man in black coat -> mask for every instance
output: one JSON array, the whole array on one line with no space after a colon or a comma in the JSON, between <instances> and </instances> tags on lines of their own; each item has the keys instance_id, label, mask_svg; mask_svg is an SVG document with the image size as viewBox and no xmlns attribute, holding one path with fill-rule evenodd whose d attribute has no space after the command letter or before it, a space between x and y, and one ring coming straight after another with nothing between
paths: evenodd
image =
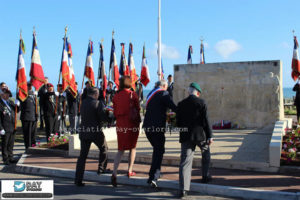
<instances>
[{"instance_id":1,"label":"man in black coat","mask_svg":"<svg viewBox=\"0 0 300 200\"><path fill-rule=\"evenodd\" d=\"M99 174L108 172L106 171L107 164L107 146L104 133L102 132L103 122L110 120L105 112L103 104L98 100L99 96L99 89L95 87L92 87L87 90L87 97L82 101L81 110L81 123L79 129L78 128L80 141L81 142L80 147L81 145L80 155L77 162L75 178L75 184L78 186L84 186L84 182L83 184L82 181L84 174L86 159L92 142L98 146L99 150L99 162L98 169L97 173Z\"/></svg>"},{"instance_id":2,"label":"man in black coat","mask_svg":"<svg viewBox=\"0 0 300 200\"><path fill-rule=\"evenodd\" d=\"M74 134L78 125L78 118L77 113L78 115L78 109L79 99L78 90L75 98L74 96L70 90L69 88L66 93L67 95L68 115L69 113L70 130L72 134ZM77 83L76 84L77 86Z\"/></svg>"},{"instance_id":3,"label":"man in black coat","mask_svg":"<svg viewBox=\"0 0 300 200\"><path fill-rule=\"evenodd\" d=\"M47 92L48 77L45 77L45 82L43 86L39 89L38 93L39 101L40 117L40 129L43 129L44 127L44 101L45 95Z\"/></svg>"},{"instance_id":4,"label":"man in black coat","mask_svg":"<svg viewBox=\"0 0 300 200\"><path fill-rule=\"evenodd\" d=\"M294 105L296 106L297 114L297 121L299 124L300 112L300 86L298 82L297 82L293 88L293 91L297 92L296 93L296 95L294 101Z\"/></svg>"},{"instance_id":5,"label":"man in black coat","mask_svg":"<svg viewBox=\"0 0 300 200\"><path fill-rule=\"evenodd\" d=\"M10 91L8 89L4 88L2 90L0 102L0 127L1 141L2 153L3 163L6 165L17 162L13 157L13 150L15 134L16 131L14 126L15 124L15 104L8 99L12 96L12 95Z\"/></svg>"},{"instance_id":6,"label":"man in black coat","mask_svg":"<svg viewBox=\"0 0 300 200\"><path fill-rule=\"evenodd\" d=\"M191 83L189 89L190 96L178 103L176 118L177 116L177 124L180 129L181 156L179 176L179 188L181 192L181 196L186 196L190 188L191 174L192 169L193 157L196 146L200 147L202 154L202 183L206 183L210 181L211 177L209 173L210 155L210 150L209 145L213 142L212 137L212 132L207 113L207 107L203 99L199 98L201 91L202 93L200 86L196 83Z\"/></svg>"},{"instance_id":7,"label":"man in black coat","mask_svg":"<svg viewBox=\"0 0 300 200\"><path fill-rule=\"evenodd\" d=\"M147 97L146 108L146 112L143 124L143 127L146 133L147 138L152 146L153 148L152 160L151 167L149 173L149 178L147 182L153 187L157 187L157 181L160 176L160 172L163 155L165 151L165 138L166 126L167 110L170 109L175 112L176 110L176 106L167 91L167 83L164 79L156 83L156 87L151 91Z\"/></svg>"},{"instance_id":8,"label":"man in black coat","mask_svg":"<svg viewBox=\"0 0 300 200\"><path fill-rule=\"evenodd\" d=\"M36 96L32 90L32 86L31 83L27 83L28 91L28 96L26 100L22 102L21 100L21 113L20 118L22 122L22 127L24 140L25 148L27 149L33 145L37 144L36 143L35 136L36 138L37 124L38 115L37 113Z\"/></svg>"},{"instance_id":9,"label":"man in black coat","mask_svg":"<svg viewBox=\"0 0 300 200\"><path fill-rule=\"evenodd\" d=\"M62 84L58 84L57 86L59 95L58 96L59 109L58 112L58 127L59 135L64 134L65 134L67 130L66 127L66 116L65 118L67 111L67 96L66 92L63 91Z\"/></svg>"},{"instance_id":10,"label":"man in black coat","mask_svg":"<svg viewBox=\"0 0 300 200\"><path fill-rule=\"evenodd\" d=\"M58 114L60 109L58 101L58 92L55 93L54 90L54 86L50 83L48 83L47 86L47 93L45 94L44 101L44 107L43 105L44 111L44 117L46 130L46 134L47 142L51 134L56 134L58 130Z\"/></svg>"}]
</instances>

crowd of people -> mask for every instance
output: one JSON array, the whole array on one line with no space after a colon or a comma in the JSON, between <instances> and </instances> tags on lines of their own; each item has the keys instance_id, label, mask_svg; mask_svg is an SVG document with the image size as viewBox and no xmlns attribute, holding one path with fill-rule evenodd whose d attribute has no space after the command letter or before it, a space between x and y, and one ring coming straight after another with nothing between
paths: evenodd
<instances>
[{"instance_id":1,"label":"crowd of people","mask_svg":"<svg viewBox=\"0 0 300 200\"><path fill-rule=\"evenodd\" d=\"M168 81L161 80L157 82L144 101L142 86L138 80L133 88L130 76L124 76L120 78L120 84L118 90L111 81L108 86L104 97L102 88L93 87L90 81L86 81L84 90L80 91L75 98L68 89L62 92L62 87L59 83L55 93L53 84L49 83L47 77L45 83L38 92L32 90L32 86L28 82L28 98L24 101L17 100L11 101L12 94L4 81L0 86L0 131L2 143L2 154L3 162L8 165L16 162L13 156L14 137L16 132L16 124L15 112L21 112L20 117L24 139L25 149L35 145L38 120L42 130L45 126L46 140L48 141L51 134L79 133L81 149L76 168L75 182L76 186L84 186L83 179L87 156L92 142L99 148L99 157L98 174L111 173L111 184L116 188L118 184L117 177L119 164L125 151L129 150L127 177L135 176L134 165L137 144L141 125L149 142L153 148L152 160L147 183L152 187L158 187L158 181L161 176L161 166L165 150L167 113L171 111L176 113L177 128L180 133L179 140L181 144L181 160L179 169L180 196L186 196L190 188L191 174L194 152L197 146L202 150L202 183L208 183L212 179L209 172L210 156L210 146L213 141L212 130L208 119L206 103L200 97L202 91L198 83L191 83L188 89L189 96L181 101L176 105L173 101L173 77L169 74ZM113 170L107 169L108 158L107 153L108 149L103 129L108 124L115 124L116 128L118 151L114 159ZM145 115L141 118L141 105L145 110ZM68 118L69 126L67 127L66 118Z\"/></svg>"}]
</instances>

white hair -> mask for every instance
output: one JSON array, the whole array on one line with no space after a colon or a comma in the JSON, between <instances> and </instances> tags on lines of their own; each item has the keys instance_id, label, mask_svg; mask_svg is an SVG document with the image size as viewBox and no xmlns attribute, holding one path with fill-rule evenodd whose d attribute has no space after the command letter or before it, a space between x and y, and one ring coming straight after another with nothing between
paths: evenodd
<instances>
[{"instance_id":1,"label":"white hair","mask_svg":"<svg viewBox=\"0 0 300 200\"><path fill-rule=\"evenodd\" d=\"M198 90L194 89L196 88L190 87L189 86L188 91L189 95L193 95L197 96L198 94Z\"/></svg>"},{"instance_id":2,"label":"white hair","mask_svg":"<svg viewBox=\"0 0 300 200\"><path fill-rule=\"evenodd\" d=\"M161 87L167 85L168 85L167 81L163 79L164 80L161 80L155 83L156 88L157 87Z\"/></svg>"}]
</instances>

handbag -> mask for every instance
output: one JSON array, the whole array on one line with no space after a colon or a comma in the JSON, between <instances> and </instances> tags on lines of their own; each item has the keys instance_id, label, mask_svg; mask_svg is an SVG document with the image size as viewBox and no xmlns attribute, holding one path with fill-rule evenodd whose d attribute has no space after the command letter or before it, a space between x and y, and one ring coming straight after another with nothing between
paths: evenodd
<instances>
[{"instance_id":1,"label":"handbag","mask_svg":"<svg viewBox=\"0 0 300 200\"><path fill-rule=\"evenodd\" d=\"M137 124L138 124L142 121L141 120L140 114L137 108L135 107L133 97L133 92L131 92L130 95L129 112L129 117L131 122Z\"/></svg>"}]
</instances>

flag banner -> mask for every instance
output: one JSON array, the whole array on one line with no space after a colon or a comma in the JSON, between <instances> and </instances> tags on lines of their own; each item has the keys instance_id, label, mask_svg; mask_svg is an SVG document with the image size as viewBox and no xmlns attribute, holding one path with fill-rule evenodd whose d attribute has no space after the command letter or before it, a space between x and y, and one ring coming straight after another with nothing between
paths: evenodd
<instances>
[{"instance_id":1,"label":"flag banner","mask_svg":"<svg viewBox=\"0 0 300 200\"><path fill-rule=\"evenodd\" d=\"M114 38L112 38L111 52L110 59L110 63L109 70L111 73L112 80L115 84L118 89L119 87L119 71L117 63L115 51L115 47Z\"/></svg>"},{"instance_id":2,"label":"flag banner","mask_svg":"<svg viewBox=\"0 0 300 200\"><path fill-rule=\"evenodd\" d=\"M122 76L129 76L130 74L129 69L126 58L125 53L125 43L121 43L121 57L119 69L119 74Z\"/></svg>"},{"instance_id":3,"label":"flag banner","mask_svg":"<svg viewBox=\"0 0 300 200\"><path fill-rule=\"evenodd\" d=\"M162 58L161 61L161 67L160 80L163 80L164 78L164 72Z\"/></svg>"},{"instance_id":4,"label":"flag banner","mask_svg":"<svg viewBox=\"0 0 300 200\"><path fill-rule=\"evenodd\" d=\"M200 64L205 64L204 48L203 42L201 40L200 53Z\"/></svg>"},{"instance_id":5,"label":"flag banner","mask_svg":"<svg viewBox=\"0 0 300 200\"><path fill-rule=\"evenodd\" d=\"M293 51L292 66L292 77L295 82L299 77L300 73L300 64L298 52L299 45L298 44L297 38L298 37L294 36L294 47Z\"/></svg>"},{"instance_id":6,"label":"flag banner","mask_svg":"<svg viewBox=\"0 0 300 200\"><path fill-rule=\"evenodd\" d=\"M36 91L40 91L38 90L44 85L45 81L44 73L42 67L39 51L37 46L36 35L34 32L33 37L33 42L32 49L31 62L30 75L31 81L30 79L31 84L35 87Z\"/></svg>"},{"instance_id":7,"label":"flag banner","mask_svg":"<svg viewBox=\"0 0 300 200\"><path fill-rule=\"evenodd\" d=\"M188 64L192 64L192 56L191 55L193 52L191 44L188 49L187 63Z\"/></svg>"},{"instance_id":8,"label":"flag banner","mask_svg":"<svg viewBox=\"0 0 300 200\"><path fill-rule=\"evenodd\" d=\"M131 42L129 45L129 48L128 63L130 74L132 84L132 88L135 90L135 84L138 79L136 73L135 65L133 57L133 46Z\"/></svg>"},{"instance_id":9,"label":"flag banner","mask_svg":"<svg viewBox=\"0 0 300 200\"><path fill-rule=\"evenodd\" d=\"M26 75L24 58L25 50L25 45L22 38L20 38L19 45L18 61L17 68L16 76L17 86L17 95L20 100L23 101L28 97L28 92Z\"/></svg>"},{"instance_id":10,"label":"flag banner","mask_svg":"<svg viewBox=\"0 0 300 200\"><path fill-rule=\"evenodd\" d=\"M104 44L100 43L100 53L99 70L99 74L98 72L99 76L100 74L99 79L102 79L102 85L101 85L103 93L103 95L104 99L106 95L107 83L107 79L105 71L105 65L104 60L103 49L103 45Z\"/></svg>"},{"instance_id":11,"label":"flag banner","mask_svg":"<svg viewBox=\"0 0 300 200\"><path fill-rule=\"evenodd\" d=\"M77 87L75 77L73 65L72 60L72 49L70 41L69 43L69 38L67 38L66 41L67 50L68 54L68 58L69 74L69 87L70 91L74 98L77 96Z\"/></svg>"},{"instance_id":12,"label":"flag banner","mask_svg":"<svg viewBox=\"0 0 300 200\"><path fill-rule=\"evenodd\" d=\"M92 58L93 50L93 43L90 39L88 46L86 61L85 68L85 74L84 74L86 78L88 78L91 82L93 87L94 85L95 87L95 81L94 77L93 64Z\"/></svg>"},{"instance_id":13,"label":"flag banner","mask_svg":"<svg viewBox=\"0 0 300 200\"><path fill-rule=\"evenodd\" d=\"M68 62L69 58L68 57L68 53L67 40L65 35L63 45L62 58L61 62L60 73L62 77L62 90L64 91L69 87L70 83L69 67Z\"/></svg>"},{"instance_id":14,"label":"flag banner","mask_svg":"<svg viewBox=\"0 0 300 200\"><path fill-rule=\"evenodd\" d=\"M148 67L145 53L145 46L144 44L143 49L142 62L141 73L140 77L140 81L144 86L148 86L147 85L150 81L150 76Z\"/></svg>"}]
</instances>

